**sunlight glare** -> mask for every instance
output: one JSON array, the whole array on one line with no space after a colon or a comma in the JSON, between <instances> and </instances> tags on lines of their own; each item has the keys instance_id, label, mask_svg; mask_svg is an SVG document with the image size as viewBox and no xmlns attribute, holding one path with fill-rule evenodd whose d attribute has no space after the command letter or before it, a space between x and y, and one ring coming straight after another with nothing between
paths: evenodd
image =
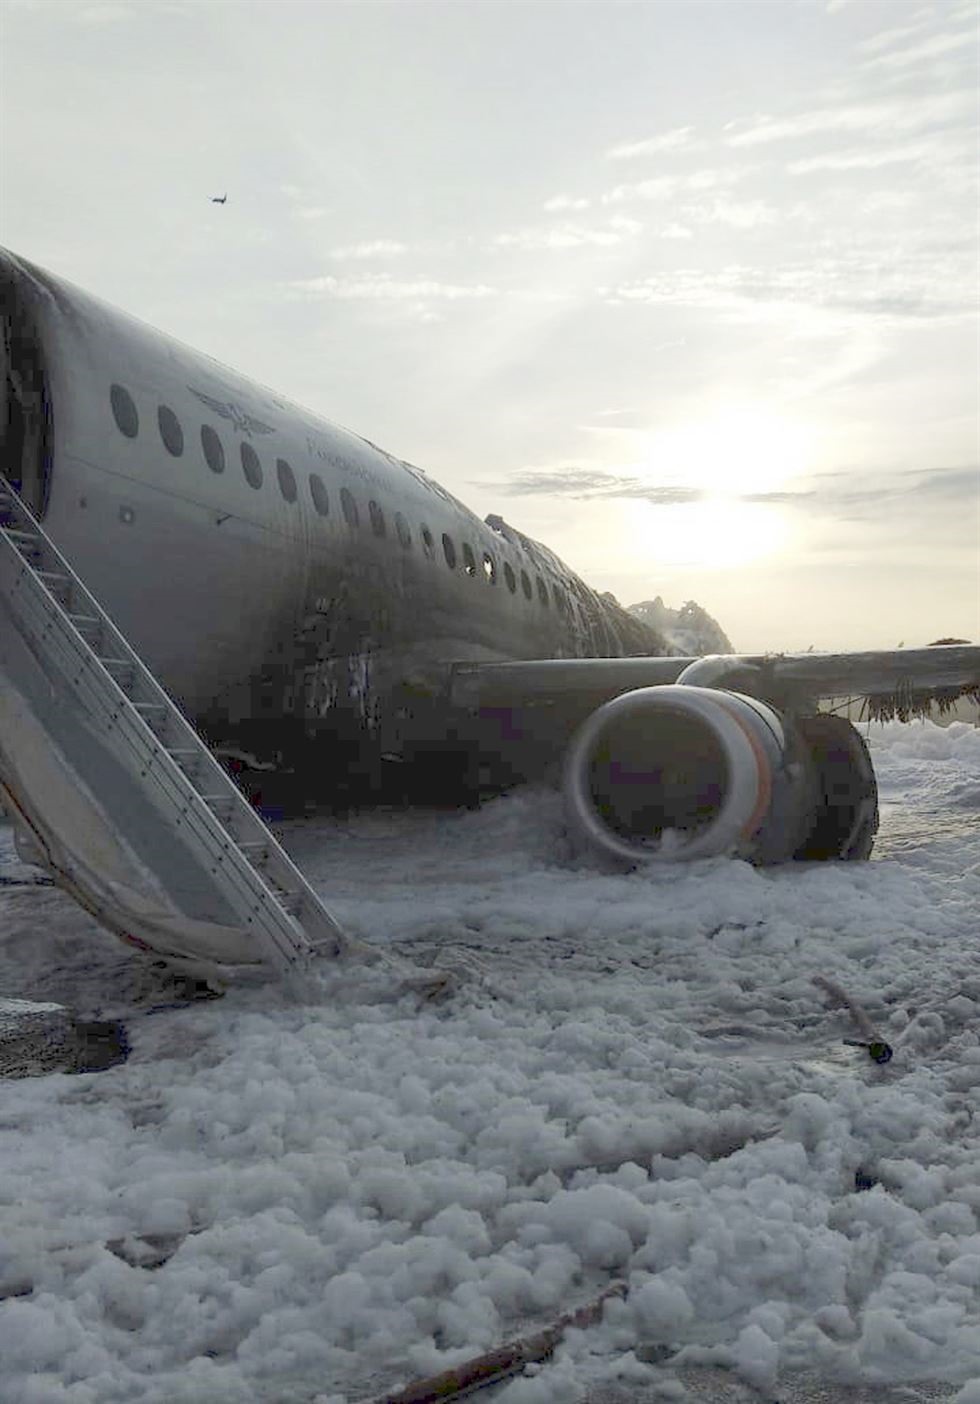
<instances>
[{"instance_id":1,"label":"sunlight glare","mask_svg":"<svg viewBox=\"0 0 980 1404\"><path fill-rule=\"evenodd\" d=\"M673 505L634 503L624 515L627 551L640 568L656 563L666 566L695 566L707 570L732 568L765 558L786 549L792 534L786 511L772 504L742 503L715 498L704 501Z\"/></svg>"},{"instance_id":2,"label":"sunlight glare","mask_svg":"<svg viewBox=\"0 0 980 1404\"><path fill-rule=\"evenodd\" d=\"M814 436L809 427L762 406L746 404L719 409L702 420L684 422L651 432L633 469L638 477L658 487L677 487L698 495L694 501L660 505L653 501L628 514L630 548L637 555L671 565L722 569L740 566L785 551L792 535L790 516L777 499L766 501L769 494L782 494L811 469Z\"/></svg>"},{"instance_id":3,"label":"sunlight glare","mask_svg":"<svg viewBox=\"0 0 980 1404\"><path fill-rule=\"evenodd\" d=\"M807 472L812 458L812 433L807 426L756 405L728 408L702 420L684 423L651 433L639 468L660 483L668 482L727 499L777 490Z\"/></svg>"}]
</instances>

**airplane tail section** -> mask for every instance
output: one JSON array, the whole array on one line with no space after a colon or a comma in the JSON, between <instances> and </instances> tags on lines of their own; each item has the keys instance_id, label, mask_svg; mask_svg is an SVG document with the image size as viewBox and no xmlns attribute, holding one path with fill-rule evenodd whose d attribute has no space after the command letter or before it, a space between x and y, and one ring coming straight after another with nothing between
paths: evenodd
<instances>
[{"instance_id":1,"label":"airplane tail section","mask_svg":"<svg viewBox=\"0 0 980 1404\"><path fill-rule=\"evenodd\" d=\"M198 978L223 980L300 969L316 954L340 954L352 947L340 927L251 806L10 487L0 477L0 805L12 815L21 853L47 871L108 930Z\"/></svg>"}]
</instances>

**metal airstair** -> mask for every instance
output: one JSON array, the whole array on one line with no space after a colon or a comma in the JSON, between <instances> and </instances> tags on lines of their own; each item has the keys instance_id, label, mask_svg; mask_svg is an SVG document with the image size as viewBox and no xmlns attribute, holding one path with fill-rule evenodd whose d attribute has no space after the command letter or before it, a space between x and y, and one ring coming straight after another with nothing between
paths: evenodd
<instances>
[{"instance_id":1,"label":"metal airstair","mask_svg":"<svg viewBox=\"0 0 980 1404\"><path fill-rule=\"evenodd\" d=\"M202 954L201 967L220 976L303 969L313 956L343 953L362 944L351 942L260 817L78 577L11 486L0 475L0 701L7 697L9 717L23 717L21 757L51 749L35 766L33 786L27 782L11 734L0 713L0 802L13 807L15 821L59 882L103 924L128 939L191 969ZM126 855L126 872L147 875L140 900L127 902L128 882L112 882L96 859L108 849ZM55 845L51 835L65 832L64 809L75 796L91 805L73 831L78 841ZM206 932L225 933L217 949L197 939ZM105 821L98 844L91 838L93 813ZM57 793L62 772L78 783ZM54 777L48 794L37 776Z\"/></svg>"}]
</instances>

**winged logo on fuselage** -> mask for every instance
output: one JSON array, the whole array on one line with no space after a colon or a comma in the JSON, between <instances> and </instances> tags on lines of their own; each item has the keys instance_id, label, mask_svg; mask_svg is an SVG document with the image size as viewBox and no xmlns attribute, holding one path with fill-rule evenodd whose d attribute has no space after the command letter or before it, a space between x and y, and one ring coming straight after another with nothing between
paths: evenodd
<instances>
[{"instance_id":1,"label":"winged logo on fuselage","mask_svg":"<svg viewBox=\"0 0 980 1404\"><path fill-rule=\"evenodd\" d=\"M275 432L273 427L258 419L232 401L221 401L188 385L189 390L203 403L220 416L230 421L239 432L246 434L267 434Z\"/></svg>"}]
</instances>

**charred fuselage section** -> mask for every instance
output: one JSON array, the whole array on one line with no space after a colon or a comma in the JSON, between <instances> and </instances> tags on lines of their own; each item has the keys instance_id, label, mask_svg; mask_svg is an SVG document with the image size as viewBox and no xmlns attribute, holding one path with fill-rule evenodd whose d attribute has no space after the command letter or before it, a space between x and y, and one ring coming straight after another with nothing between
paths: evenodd
<instances>
[{"instance_id":1,"label":"charred fuselage section","mask_svg":"<svg viewBox=\"0 0 980 1404\"><path fill-rule=\"evenodd\" d=\"M35 514L43 517L49 490L52 455L52 431L50 395L30 287L0 260L0 474L10 482Z\"/></svg>"}]
</instances>

